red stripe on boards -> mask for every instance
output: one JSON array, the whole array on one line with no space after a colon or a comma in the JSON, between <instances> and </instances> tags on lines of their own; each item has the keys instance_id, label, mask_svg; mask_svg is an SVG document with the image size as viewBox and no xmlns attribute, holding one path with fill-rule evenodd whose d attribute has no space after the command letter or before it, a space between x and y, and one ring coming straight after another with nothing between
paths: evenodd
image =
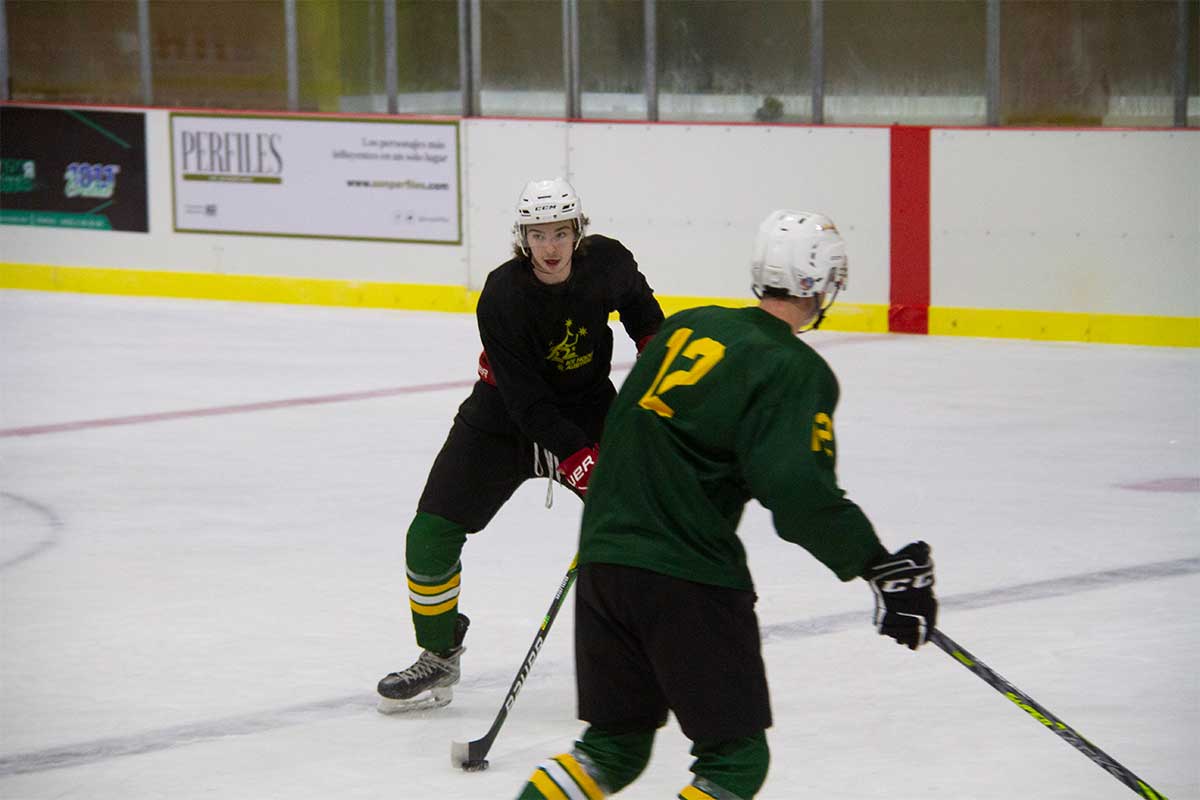
<instances>
[{"instance_id":1,"label":"red stripe on boards","mask_svg":"<svg viewBox=\"0 0 1200 800\"><path fill-rule=\"evenodd\" d=\"M930 300L930 128L923 126L895 126L890 129L890 287L889 332L928 334L928 308Z\"/></svg>"}]
</instances>

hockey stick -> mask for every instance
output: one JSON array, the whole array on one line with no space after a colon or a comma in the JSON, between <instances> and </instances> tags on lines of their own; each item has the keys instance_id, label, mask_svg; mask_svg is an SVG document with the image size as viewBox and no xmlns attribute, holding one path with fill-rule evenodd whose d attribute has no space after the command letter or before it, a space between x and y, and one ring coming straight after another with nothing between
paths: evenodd
<instances>
[{"instance_id":1,"label":"hockey stick","mask_svg":"<svg viewBox=\"0 0 1200 800\"><path fill-rule=\"evenodd\" d=\"M486 756L506 719L510 709L529 675L542 646L570 588L575 579L577 571L577 556L572 561L560 584L552 602L542 622L495 719L487 733L481 738L468 743L452 742L451 759L453 766L468 771L483 771L489 766Z\"/></svg>"},{"instance_id":2,"label":"hockey stick","mask_svg":"<svg viewBox=\"0 0 1200 800\"><path fill-rule=\"evenodd\" d=\"M1147 800L1167 800L1166 796L1159 793L1072 728L979 660L935 627L930 633L928 639L1043 725L1073 746L1119 781Z\"/></svg>"}]
</instances>

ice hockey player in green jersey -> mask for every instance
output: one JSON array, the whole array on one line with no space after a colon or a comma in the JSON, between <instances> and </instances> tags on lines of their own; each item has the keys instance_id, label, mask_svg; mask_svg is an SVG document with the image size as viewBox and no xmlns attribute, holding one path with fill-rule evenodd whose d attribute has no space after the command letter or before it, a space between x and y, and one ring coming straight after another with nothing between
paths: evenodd
<instances>
[{"instance_id":1,"label":"ice hockey player in green jersey","mask_svg":"<svg viewBox=\"0 0 1200 800\"><path fill-rule=\"evenodd\" d=\"M752 286L760 304L750 308L697 307L671 316L643 351L609 411L582 521L575 614L578 715L589 725L573 749L538 766L517 800L601 800L635 781L648 761L655 733L672 711L693 746L692 781L677 794L681 800L751 800L765 781L770 756L765 732L772 721L752 584L744 548L736 532L745 504L753 497L772 513L777 535L804 548L845 582L862 576L875 593L875 621L878 631L915 651L935 624L937 607L930 547L919 541L889 555L863 512L838 486L833 420L839 385L825 360L795 335L818 326L849 275L844 242L832 221L822 214L784 210L771 213L758 229L751 266Z\"/></svg>"}]
</instances>

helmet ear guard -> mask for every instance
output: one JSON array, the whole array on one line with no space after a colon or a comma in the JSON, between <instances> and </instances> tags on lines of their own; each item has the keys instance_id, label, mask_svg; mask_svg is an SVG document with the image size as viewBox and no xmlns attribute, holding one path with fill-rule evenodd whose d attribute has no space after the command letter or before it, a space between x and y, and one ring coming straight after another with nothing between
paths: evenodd
<instances>
[{"instance_id":1,"label":"helmet ear guard","mask_svg":"<svg viewBox=\"0 0 1200 800\"><path fill-rule=\"evenodd\" d=\"M819 213L782 209L773 212L762 221L756 236L751 263L752 290L757 298L766 295L801 297L821 296L819 316L812 327L817 327L839 292L845 288L848 280L848 263L844 242L831 219Z\"/></svg>"},{"instance_id":2,"label":"helmet ear guard","mask_svg":"<svg viewBox=\"0 0 1200 800\"><path fill-rule=\"evenodd\" d=\"M524 255L529 256L525 230L528 226L551 222L571 220L576 234L575 244L576 248L585 234L586 222L578 196L570 183L561 177L557 178L529 181L519 195L515 208L515 219L512 230L514 244Z\"/></svg>"}]
</instances>

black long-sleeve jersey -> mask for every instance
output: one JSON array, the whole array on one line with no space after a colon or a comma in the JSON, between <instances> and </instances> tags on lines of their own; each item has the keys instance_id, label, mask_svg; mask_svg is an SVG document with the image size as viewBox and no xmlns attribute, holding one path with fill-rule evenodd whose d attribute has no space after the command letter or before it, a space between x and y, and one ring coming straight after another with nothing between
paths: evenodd
<instances>
[{"instance_id":1,"label":"black long-sleeve jersey","mask_svg":"<svg viewBox=\"0 0 1200 800\"><path fill-rule=\"evenodd\" d=\"M656 332L664 319L661 309L629 250L613 239L593 234L584 238L573 257L570 277L561 284L545 285L533 274L531 262L525 258L513 258L490 272L478 302L476 316L488 368L495 385L481 378L459 409L459 416L470 426L496 433L520 432L563 460L581 448L594 444L577 421L575 412L607 405L616 392L609 377L614 343L607 318L616 311L627 334L637 343Z\"/></svg>"}]
</instances>

